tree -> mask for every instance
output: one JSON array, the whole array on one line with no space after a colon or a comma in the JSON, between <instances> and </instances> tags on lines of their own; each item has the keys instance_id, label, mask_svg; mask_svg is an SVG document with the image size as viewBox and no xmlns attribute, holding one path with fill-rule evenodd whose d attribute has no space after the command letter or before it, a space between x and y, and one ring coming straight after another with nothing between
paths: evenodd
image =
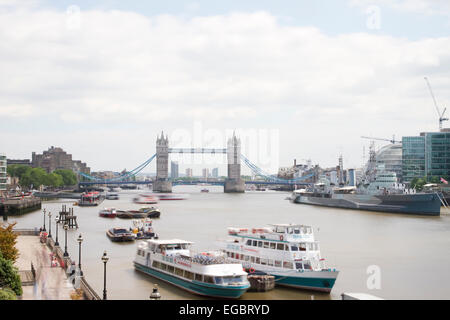
<instances>
[{"instance_id":1,"label":"tree","mask_svg":"<svg viewBox=\"0 0 450 320\"><path fill-rule=\"evenodd\" d=\"M49 173L51 174L46 174L43 178L43 183L45 186L58 187L63 185L64 184L62 176L58 175L60 174L53 173Z\"/></svg>"},{"instance_id":2,"label":"tree","mask_svg":"<svg viewBox=\"0 0 450 320\"><path fill-rule=\"evenodd\" d=\"M17 241L17 234L13 233L13 229L16 224L17 223L13 223L6 226L0 225L0 251L3 257L14 262L18 259L19 253L15 246Z\"/></svg>"},{"instance_id":3,"label":"tree","mask_svg":"<svg viewBox=\"0 0 450 320\"><path fill-rule=\"evenodd\" d=\"M22 289L21 280L16 267L15 268L12 261L4 258L0 251L0 285L3 289L8 288L12 290L17 296L21 296L23 292Z\"/></svg>"},{"instance_id":4,"label":"tree","mask_svg":"<svg viewBox=\"0 0 450 320\"><path fill-rule=\"evenodd\" d=\"M77 184L77 179L76 175L72 170L62 169L57 169L59 170L55 170L53 173L57 174L61 176L63 180L63 185L68 186L72 186Z\"/></svg>"}]
</instances>

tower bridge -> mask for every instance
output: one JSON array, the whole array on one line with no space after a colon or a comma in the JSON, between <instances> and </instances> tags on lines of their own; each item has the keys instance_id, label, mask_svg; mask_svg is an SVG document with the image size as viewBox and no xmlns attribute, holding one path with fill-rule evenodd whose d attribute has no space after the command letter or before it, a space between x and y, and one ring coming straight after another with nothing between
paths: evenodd
<instances>
[{"instance_id":1,"label":"tower bridge","mask_svg":"<svg viewBox=\"0 0 450 320\"><path fill-rule=\"evenodd\" d=\"M234 132L233 135L228 141L227 148L216 149L214 148L169 148L169 143L168 136L164 136L162 131L161 136L157 137L156 146L157 172L156 179L153 184L153 190L159 192L172 192L172 183L169 179L168 169L169 165L169 153L177 153L182 154L186 153L217 154L227 154L228 176L224 183L224 192L228 193L235 192L245 192L245 184L241 177L241 165L240 161L241 155L240 151L241 141L236 136Z\"/></svg>"},{"instance_id":2,"label":"tower bridge","mask_svg":"<svg viewBox=\"0 0 450 320\"><path fill-rule=\"evenodd\" d=\"M179 181L173 181L169 179L169 154L227 154L227 178L223 181L217 181L216 184L224 186L224 192L229 193L241 193L245 192L245 184L257 184L261 185L265 184L276 185L308 185L303 181L311 177L315 174L312 174L295 179L282 179L264 172L243 155L241 153L241 140L234 134L227 142L227 148L169 148L169 141L168 136L161 132L156 141L156 153L142 164L129 172L114 178L105 180L97 178L79 171L79 175L90 181L82 181L78 185L110 184L118 184L139 183L129 180L140 172L156 158L156 179L152 182L154 191L159 192L172 192L172 185L184 184ZM265 179L265 181L244 181L241 177L241 161L251 169L253 173ZM207 182L198 180L197 183L202 183ZM148 184L151 182L140 182L143 184Z\"/></svg>"}]
</instances>

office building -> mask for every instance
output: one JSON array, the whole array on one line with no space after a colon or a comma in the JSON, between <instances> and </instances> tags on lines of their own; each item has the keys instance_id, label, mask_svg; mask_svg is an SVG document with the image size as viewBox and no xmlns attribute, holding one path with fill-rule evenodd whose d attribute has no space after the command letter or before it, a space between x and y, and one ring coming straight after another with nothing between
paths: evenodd
<instances>
[{"instance_id":1,"label":"office building","mask_svg":"<svg viewBox=\"0 0 450 320\"><path fill-rule=\"evenodd\" d=\"M450 178L450 129L444 129L440 132L425 132L420 134L420 136L415 136L403 137L402 142L402 167L403 181L408 182L415 178L425 178L437 177Z\"/></svg>"},{"instance_id":2,"label":"office building","mask_svg":"<svg viewBox=\"0 0 450 320\"><path fill-rule=\"evenodd\" d=\"M7 177L7 159L5 155L4 154L0 154L0 194L6 191Z\"/></svg>"},{"instance_id":3,"label":"office building","mask_svg":"<svg viewBox=\"0 0 450 320\"><path fill-rule=\"evenodd\" d=\"M202 168L202 176L205 180L206 179L209 177L209 170L208 168L204 168L203 170Z\"/></svg>"},{"instance_id":4,"label":"office building","mask_svg":"<svg viewBox=\"0 0 450 320\"><path fill-rule=\"evenodd\" d=\"M187 168L186 171L186 177L193 177L193 172L192 168Z\"/></svg>"},{"instance_id":5,"label":"office building","mask_svg":"<svg viewBox=\"0 0 450 320\"><path fill-rule=\"evenodd\" d=\"M172 161L171 162L171 178L174 179L179 178L179 167L178 162Z\"/></svg>"},{"instance_id":6,"label":"office building","mask_svg":"<svg viewBox=\"0 0 450 320\"><path fill-rule=\"evenodd\" d=\"M214 178L218 178L219 176L218 172L218 168L213 168L212 171L212 177Z\"/></svg>"}]
</instances>

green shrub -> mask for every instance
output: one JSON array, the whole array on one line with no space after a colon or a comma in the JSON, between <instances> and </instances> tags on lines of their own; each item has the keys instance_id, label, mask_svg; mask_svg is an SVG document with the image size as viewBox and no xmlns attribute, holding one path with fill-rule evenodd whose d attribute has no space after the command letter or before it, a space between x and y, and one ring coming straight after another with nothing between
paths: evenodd
<instances>
[{"instance_id":1,"label":"green shrub","mask_svg":"<svg viewBox=\"0 0 450 320\"><path fill-rule=\"evenodd\" d=\"M16 295L12 290L8 288L3 288L5 289L0 289L0 300L17 300L17 296Z\"/></svg>"},{"instance_id":2,"label":"green shrub","mask_svg":"<svg viewBox=\"0 0 450 320\"><path fill-rule=\"evenodd\" d=\"M21 296L23 292L22 289L21 280L16 267L15 268L12 261L5 259L0 253L0 288L10 288L17 296Z\"/></svg>"}]
</instances>

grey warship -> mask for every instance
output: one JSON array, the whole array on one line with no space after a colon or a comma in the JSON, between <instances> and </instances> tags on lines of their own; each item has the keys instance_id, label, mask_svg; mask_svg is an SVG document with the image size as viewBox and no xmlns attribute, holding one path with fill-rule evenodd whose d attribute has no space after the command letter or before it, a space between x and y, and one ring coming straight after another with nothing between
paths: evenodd
<instances>
[{"instance_id":1,"label":"grey warship","mask_svg":"<svg viewBox=\"0 0 450 320\"><path fill-rule=\"evenodd\" d=\"M432 216L440 216L441 198L438 193L416 193L412 190L405 189L403 185L399 184L394 173L385 171L381 169L377 174L375 180L363 186L358 187L344 187L332 188L328 181L322 177L317 184L308 188L294 191L291 197L291 201L295 203L350 209L409 214Z\"/></svg>"}]
</instances>

